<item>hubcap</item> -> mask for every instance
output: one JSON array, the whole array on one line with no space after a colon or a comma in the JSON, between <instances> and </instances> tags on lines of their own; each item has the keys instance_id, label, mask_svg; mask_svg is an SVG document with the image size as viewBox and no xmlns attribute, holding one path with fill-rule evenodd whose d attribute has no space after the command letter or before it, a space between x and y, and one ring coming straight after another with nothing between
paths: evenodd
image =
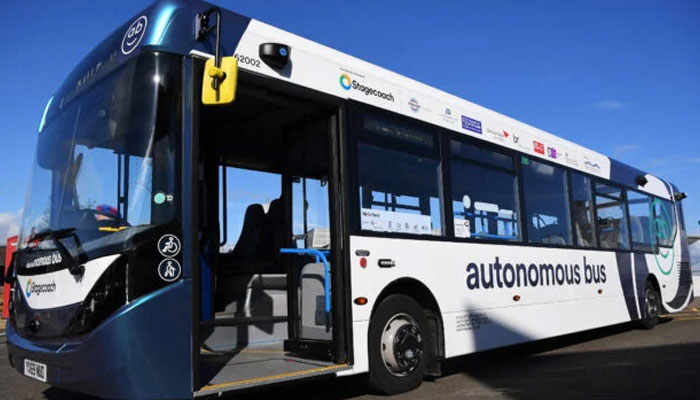
<instances>
[{"instance_id":1,"label":"hubcap","mask_svg":"<svg viewBox=\"0 0 700 400\"><path fill-rule=\"evenodd\" d=\"M658 315L658 308L656 300L656 295L654 291L649 289L646 293L645 299L645 303L647 312L650 317L655 319Z\"/></svg>"},{"instance_id":2,"label":"hubcap","mask_svg":"<svg viewBox=\"0 0 700 400\"><path fill-rule=\"evenodd\" d=\"M418 325L414 319L409 315L405 314L398 314L391 318L384 327L381 344L382 356L385 365L390 372L397 376L405 376L413 372L418 366L422 360L423 356L423 341L422 334Z\"/></svg>"}]
</instances>

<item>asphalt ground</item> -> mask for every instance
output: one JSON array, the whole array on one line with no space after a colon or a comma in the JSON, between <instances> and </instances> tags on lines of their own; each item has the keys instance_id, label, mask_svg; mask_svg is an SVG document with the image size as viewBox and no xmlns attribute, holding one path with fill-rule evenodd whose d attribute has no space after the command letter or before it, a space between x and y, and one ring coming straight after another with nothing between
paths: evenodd
<instances>
[{"instance_id":1,"label":"asphalt ground","mask_svg":"<svg viewBox=\"0 0 700 400\"><path fill-rule=\"evenodd\" d=\"M223 397L230 400L271 399L322 399L326 400L367 399L568 399L700 399L700 298L683 312L663 318L662 323L650 331L638 329L628 324L615 326L463 357L444 362L443 377L426 381L417 390L397 396L387 397L374 395L366 385L364 376L330 379L320 379ZM22 376L10 368L7 358L4 336L0 336L0 400L70 399L75 400L86 400L91 398L60 390Z\"/></svg>"}]
</instances>

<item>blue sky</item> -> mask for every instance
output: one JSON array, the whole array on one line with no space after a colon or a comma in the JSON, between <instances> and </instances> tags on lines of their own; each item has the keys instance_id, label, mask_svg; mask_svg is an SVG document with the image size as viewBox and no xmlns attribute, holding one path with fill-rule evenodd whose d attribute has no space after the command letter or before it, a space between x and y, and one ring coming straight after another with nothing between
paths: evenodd
<instances>
[{"instance_id":1,"label":"blue sky","mask_svg":"<svg viewBox=\"0 0 700 400\"><path fill-rule=\"evenodd\" d=\"M515 1L463 2L362 1L344 2L313 1L235 1L219 4L416 79L558 135L675 182L690 197L685 201L686 225L691 233L700 233L700 19L700 1L661 1L519 2ZM23 208L37 134L37 126L47 99L84 55L115 28L131 18L148 5L150 1L97 2L67 1L2 2L0 17L0 46L3 56L0 68L0 237L16 230L18 213Z\"/></svg>"}]
</instances>

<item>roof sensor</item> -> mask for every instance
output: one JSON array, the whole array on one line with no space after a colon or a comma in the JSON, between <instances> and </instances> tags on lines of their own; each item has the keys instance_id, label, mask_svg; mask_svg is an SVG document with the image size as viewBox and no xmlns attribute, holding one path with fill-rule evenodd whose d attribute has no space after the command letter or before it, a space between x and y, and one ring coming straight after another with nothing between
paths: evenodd
<instances>
[{"instance_id":1,"label":"roof sensor","mask_svg":"<svg viewBox=\"0 0 700 400\"><path fill-rule=\"evenodd\" d=\"M276 43L264 43L259 46L259 55L262 60L273 69L281 70L288 65L291 49L290 47L284 44Z\"/></svg>"}]
</instances>

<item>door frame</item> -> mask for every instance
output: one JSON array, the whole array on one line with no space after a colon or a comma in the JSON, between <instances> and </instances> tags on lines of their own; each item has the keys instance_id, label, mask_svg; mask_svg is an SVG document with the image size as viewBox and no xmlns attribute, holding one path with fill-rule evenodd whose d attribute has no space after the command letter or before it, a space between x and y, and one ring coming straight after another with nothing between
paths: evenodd
<instances>
[{"instance_id":1,"label":"door frame","mask_svg":"<svg viewBox=\"0 0 700 400\"><path fill-rule=\"evenodd\" d=\"M352 315L352 306L350 286L350 270L349 237L347 233L349 183L347 165L347 100L336 97L285 81L264 76L256 73L240 70L239 79L262 86L275 92L312 101L328 112L329 168L329 214L331 241L334 245L331 251L331 264L339 267L331 267L332 295L333 353L333 362L337 364L353 364ZM202 255L199 244L200 238L209 236L199 228L208 224L201 224L202 212L201 206L206 202L201 201L202 178L201 173L206 171L200 160L200 144L203 140L200 128L200 107L201 79L204 69L204 58L193 56L184 58L183 123L183 212L187 204L198 212L183 213L183 255L192 267L192 365L193 393L201 388L199 368L200 368L201 291L202 277L200 272Z\"/></svg>"}]
</instances>

